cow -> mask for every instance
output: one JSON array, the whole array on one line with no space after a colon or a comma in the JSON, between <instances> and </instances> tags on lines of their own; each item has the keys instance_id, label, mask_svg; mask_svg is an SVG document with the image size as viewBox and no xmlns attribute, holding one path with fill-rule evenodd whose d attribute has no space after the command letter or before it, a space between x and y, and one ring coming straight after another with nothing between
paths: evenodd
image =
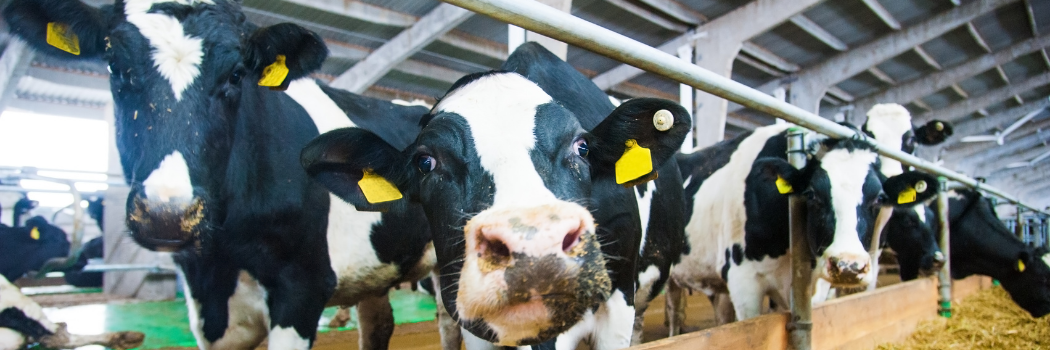
<instances>
[{"instance_id":1,"label":"cow","mask_svg":"<svg viewBox=\"0 0 1050 350\"><path fill-rule=\"evenodd\" d=\"M70 249L70 244L67 234L60 228L50 224L42 216L35 216L25 221L23 227L9 227L0 223L0 275L11 281L16 280L30 271L38 271L49 259L68 256Z\"/></svg>"},{"instance_id":2,"label":"cow","mask_svg":"<svg viewBox=\"0 0 1050 350\"><path fill-rule=\"evenodd\" d=\"M935 229L927 219L933 217L929 209L920 202L913 202L910 206L904 202L899 210L893 210L887 222L882 237L882 247L891 246L896 251L902 278L913 279L919 274L930 275L943 266L944 258L936 240ZM860 129L881 147L899 150L910 154L914 153L917 145L930 146L940 144L953 134L953 128L949 122L938 120L932 120L918 128L912 126L910 113L900 104L887 103L874 105L867 113L867 119ZM891 158L880 156L881 165L880 172L887 177L902 174L907 168L902 163Z\"/></svg>"},{"instance_id":3,"label":"cow","mask_svg":"<svg viewBox=\"0 0 1050 350\"><path fill-rule=\"evenodd\" d=\"M13 350L24 349L37 343L48 349L68 349L91 345L101 345L114 349L129 349L141 346L145 337L142 333L130 331L120 332L109 332L97 335L78 335L69 333L64 323L53 323L45 316L41 307L20 292L19 288L11 283L4 277L0 275L0 350Z\"/></svg>"},{"instance_id":4,"label":"cow","mask_svg":"<svg viewBox=\"0 0 1050 350\"><path fill-rule=\"evenodd\" d=\"M974 189L958 188L948 191L948 217L950 240L950 271L952 279L960 279L973 275L989 276L999 281L1014 301L1034 317L1040 317L1050 314L1050 252L1046 247L1030 248L1019 239L999 220L991 200ZM919 229L913 226L907 228L934 231L938 221L938 215L927 201L920 205L927 215ZM894 250L899 250L898 259L916 259L903 248L917 243L911 239L890 243ZM902 262L900 267L901 279L906 281L915 279L920 273L919 266L907 265ZM913 221L920 221L915 211L905 211ZM888 196L894 196L896 191L887 191ZM918 233L908 237L918 237Z\"/></svg>"},{"instance_id":5,"label":"cow","mask_svg":"<svg viewBox=\"0 0 1050 350\"><path fill-rule=\"evenodd\" d=\"M423 128L413 144L400 150L365 129L351 128L329 131L303 149L302 160L307 172L341 198L359 205L368 204L358 183L367 172L381 176L406 197L423 205L434 239L439 271L438 300L469 334L501 346L571 349L588 337L595 349L618 349L631 345L638 261L641 242L641 221L634 187L656 176L680 145L691 125L688 113L672 101L644 98L628 100L603 117L597 114L607 107L588 104L591 99L573 100L557 93L579 91L579 87L563 80L560 84L541 84L529 79L544 72L514 69L471 74L456 82L423 120ZM587 131L584 120L603 120ZM526 48L534 53L543 49L530 43ZM514 54L524 57L526 52L519 48Z\"/></svg>"},{"instance_id":6,"label":"cow","mask_svg":"<svg viewBox=\"0 0 1050 350\"><path fill-rule=\"evenodd\" d=\"M920 181L934 182L934 177L916 172L906 172L888 179L881 177L879 160L872 146L865 142L853 139L832 140L811 132L807 134L805 148L809 158L805 167L797 170L786 161L788 123L760 128L693 153L680 155L677 159L686 183L687 212L691 215L686 230L691 249L672 270L671 276L678 285L702 291L710 297L717 313L716 320L720 323L751 318L760 314L764 296L781 310L789 304L790 272L788 209L788 194L803 195L806 201L807 240L814 259L814 280L825 280L833 287L855 287L869 284L874 277L869 251L876 214L887 204L882 189L883 185L910 184ZM930 197L935 190L917 194L917 201Z\"/></svg>"},{"instance_id":7,"label":"cow","mask_svg":"<svg viewBox=\"0 0 1050 350\"><path fill-rule=\"evenodd\" d=\"M123 173L129 188L126 223L133 240L151 250L172 252L183 278L191 329L201 349L253 348L268 336L270 349L307 349L315 338L318 320L325 305L359 305L361 348L386 348L393 329L392 312L386 298L389 287L421 278L431 271L434 259L430 234L421 208L404 199L383 203L381 212L364 211L329 194L298 166L301 147L319 134L336 128L358 126L371 130L396 147L405 147L418 132L418 122L428 109L400 105L331 88L308 77L327 58L328 50L319 35L289 22L261 28L247 21L238 0L117 0L113 5L95 8L76 0L15 0L3 12L11 32L44 54L70 59L100 59L107 62L115 105L116 139Z\"/></svg>"}]
</instances>

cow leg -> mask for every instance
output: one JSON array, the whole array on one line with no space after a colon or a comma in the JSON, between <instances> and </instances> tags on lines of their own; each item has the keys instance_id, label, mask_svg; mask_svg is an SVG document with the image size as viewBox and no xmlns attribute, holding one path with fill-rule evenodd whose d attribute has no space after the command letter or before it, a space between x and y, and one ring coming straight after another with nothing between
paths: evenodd
<instances>
[{"instance_id":1,"label":"cow leg","mask_svg":"<svg viewBox=\"0 0 1050 350\"><path fill-rule=\"evenodd\" d=\"M681 334L686 317L685 312L687 305L687 300L682 288L674 278L669 278L667 284L665 295L665 325L668 329L668 337Z\"/></svg>"},{"instance_id":2,"label":"cow leg","mask_svg":"<svg viewBox=\"0 0 1050 350\"><path fill-rule=\"evenodd\" d=\"M729 294L720 292L715 292L715 293L708 295L708 297L711 303L715 313L715 317L716 325L723 325L734 322L737 320L734 306Z\"/></svg>"},{"instance_id":3,"label":"cow leg","mask_svg":"<svg viewBox=\"0 0 1050 350\"><path fill-rule=\"evenodd\" d=\"M25 337L20 333L16 331L9 328L0 328L0 349L5 350L22 349L26 342Z\"/></svg>"},{"instance_id":4,"label":"cow leg","mask_svg":"<svg viewBox=\"0 0 1050 350\"><path fill-rule=\"evenodd\" d=\"M358 310L359 349L364 350L387 349L394 330L394 325L393 312L389 300L389 293L384 293L383 295L375 297L365 297L357 304Z\"/></svg>"},{"instance_id":5,"label":"cow leg","mask_svg":"<svg viewBox=\"0 0 1050 350\"><path fill-rule=\"evenodd\" d=\"M446 310L440 296L441 289L438 276L440 274L435 272L431 276L435 292L435 297L437 308L437 318L442 345L442 350L459 350L461 345L464 341L463 333L470 333L468 332L463 332L457 323Z\"/></svg>"},{"instance_id":6,"label":"cow leg","mask_svg":"<svg viewBox=\"0 0 1050 350\"><path fill-rule=\"evenodd\" d=\"M326 258L320 266L289 265L281 269L276 279L277 285L272 288L266 288L270 291L268 301L270 312L270 326L268 350L305 350L311 347L316 335L317 321L320 317L327 302L333 294L335 285L335 275Z\"/></svg>"},{"instance_id":7,"label":"cow leg","mask_svg":"<svg viewBox=\"0 0 1050 350\"><path fill-rule=\"evenodd\" d=\"M63 349L74 348L91 345L100 345L114 349L129 349L141 346L145 337L144 333L131 331L121 332L112 332L95 335L77 335L71 334L67 331L65 323L57 323L58 329L54 334L48 335L39 339L40 344L47 348Z\"/></svg>"},{"instance_id":8,"label":"cow leg","mask_svg":"<svg viewBox=\"0 0 1050 350\"><path fill-rule=\"evenodd\" d=\"M347 325L351 318L350 307L344 306L339 306L336 313L333 317L329 323L328 328L343 328Z\"/></svg>"}]
</instances>

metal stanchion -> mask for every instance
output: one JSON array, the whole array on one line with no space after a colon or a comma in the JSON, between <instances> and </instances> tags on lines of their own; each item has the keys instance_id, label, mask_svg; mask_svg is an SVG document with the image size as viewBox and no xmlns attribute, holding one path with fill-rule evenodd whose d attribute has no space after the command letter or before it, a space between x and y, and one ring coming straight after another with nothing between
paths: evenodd
<instances>
[{"instance_id":1,"label":"metal stanchion","mask_svg":"<svg viewBox=\"0 0 1050 350\"><path fill-rule=\"evenodd\" d=\"M951 307L951 301L952 281L950 272L951 262L950 229L950 225L947 189L947 178L943 177L938 177L938 194L936 202L936 206L939 228L939 244L945 260L943 267L938 273L940 304L939 313L942 317L950 318L952 314Z\"/></svg>"},{"instance_id":2,"label":"metal stanchion","mask_svg":"<svg viewBox=\"0 0 1050 350\"><path fill-rule=\"evenodd\" d=\"M1016 210L1015 215L1015 235L1024 242L1024 232L1023 217L1023 213L1024 209L1020 206L1015 206Z\"/></svg>"},{"instance_id":3,"label":"metal stanchion","mask_svg":"<svg viewBox=\"0 0 1050 350\"><path fill-rule=\"evenodd\" d=\"M791 293L791 321L788 325L790 348L797 350L811 350L812 318L811 292L812 278L811 262L813 258L807 241L806 208L805 198L797 194L789 196L790 237L792 278ZM800 169L805 167L807 160L804 147L804 132L802 128L792 127L788 132L788 144L787 157L791 165Z\"/></svg>"}]
</instances>

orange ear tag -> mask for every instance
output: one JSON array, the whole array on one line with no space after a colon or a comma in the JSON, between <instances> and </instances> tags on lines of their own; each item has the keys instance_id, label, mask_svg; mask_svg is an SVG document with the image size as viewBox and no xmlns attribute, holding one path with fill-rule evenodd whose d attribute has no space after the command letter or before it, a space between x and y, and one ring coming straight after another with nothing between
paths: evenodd
<instances>
[{"instance_id":1,"label":"orange ear tag","mask_svg":"<svg viewBox=\"0 0 1050 350\"><path fill-rule=\"evenodd\" d=\"M652 172L653 168L650 150L637 144L637 141L633 139L626 140L626 150L619 160L615 163L616 180L617 184L623 184L641 177Z\"/></svg>"},{"instance_id":2,"label":"orange ear tag","mask_svg":"<svg viewBox=\"0 0 1050 350\"><path fill-rule=\"evenodd\" d=\"M289 70L286 65L286 57L283 55L277 55L276 62L264 68L262 75L258 83L259 86L274 87L281 86L288 74Z\"/></svg>"},{"instance_id":3,"label":"orange ear tag","mask_svg":"<svg viewBox=\"0 0 1050 350\"><path fill-rule=\"evenodd\" d=\"M372 169L365 169L363 177L358 183L367 201L372 204L391 201L401 199L403 196L393 184L381 176L374 173Z\"/></svg>"},{"instance_id":4,"label":"orange ear tag","mask_svg":"<svg viewBox=\"0 0 1050 350\"><path fill-rule=\"evenodd\" d=\"M50 45L74 55L80 55L79 38L72 30L68 24L63 23L49 22L47 25L46 42Z\"/></svg>"}]
</instances>

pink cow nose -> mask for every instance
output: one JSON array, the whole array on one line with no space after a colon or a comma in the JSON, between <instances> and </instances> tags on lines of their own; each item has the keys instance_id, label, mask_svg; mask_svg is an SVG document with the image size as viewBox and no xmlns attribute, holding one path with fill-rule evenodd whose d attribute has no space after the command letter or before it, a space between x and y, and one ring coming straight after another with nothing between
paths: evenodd
<instances>
[{"instance_id":1,"label":"pink cow nose","mask_svg":"<svg viewBox=\"0 0 1050 350\"><path fill-rule=\"evenodd\" d=\"M468 237L476 239L475 250L479 257L495 260L503 260L519 254L536 257L551 255L570 256L579 244L583 235L593 229L592 219L589 212L573 203L550 204L532 208L507 210L490 211L480 214L468 223L467 231Z\"/></svg>"}]
</instances>

